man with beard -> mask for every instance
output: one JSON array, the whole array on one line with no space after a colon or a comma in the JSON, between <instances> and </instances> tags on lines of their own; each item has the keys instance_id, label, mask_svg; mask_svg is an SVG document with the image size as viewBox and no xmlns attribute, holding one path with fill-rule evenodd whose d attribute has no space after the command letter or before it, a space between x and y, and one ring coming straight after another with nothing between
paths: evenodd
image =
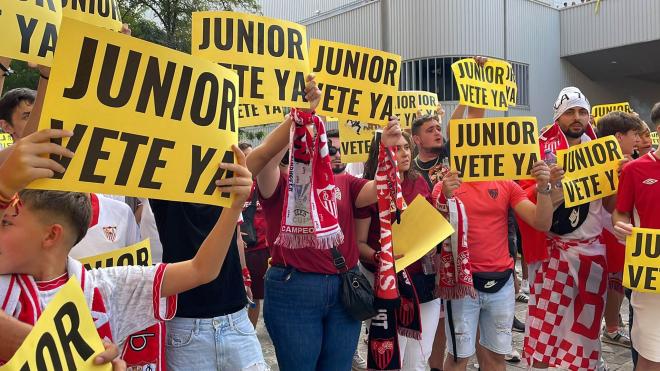
<instances>
[{"instance_id":1,"label":"man with beard","mask_svg":"<svg viewBox=\"0 0 660 371\"><path fill-rule=\"evenodd\" d=\"M600 370L604 367L600 362L601 344L599 338L600 326L603 316L607 283L605 246L598 240L603 228L601 217L602 208L612 211L616 197L611 197L568 208L564 205L562 187L553 187L551 195L555 209L550 232L540 239L526 228L521 229L525 251L524 255L528 260L531 293L529 303L524 351L526 359L537 369L552 367L567 368L571 370ZM580 90L574 87L567 87L561 91L554 105L554 125L540 136L541 155L547 161L551 154L555 155L556 151L596 139L590 123L590 104ZM556 185L564 171L553 164L551 171L551 184ZM530 186L527 194L534 198L537 192Z\"/></svg>"}]
</instances>

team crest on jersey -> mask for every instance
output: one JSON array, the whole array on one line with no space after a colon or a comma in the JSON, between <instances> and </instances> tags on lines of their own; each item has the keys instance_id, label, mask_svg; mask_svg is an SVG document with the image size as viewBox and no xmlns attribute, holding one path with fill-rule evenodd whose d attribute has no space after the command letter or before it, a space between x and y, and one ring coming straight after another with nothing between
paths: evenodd
<instances>
[{"instance_id":1,"label":"team crest on jersey","mask_svg":"<svg viewBox=\"0 0 660 371\"><path fill-rule=\"evenodd\" d=\"M337 207L335 202L337 194L335 190L338 189L333 185L328 185L326 188L317 190L318 197L321 203L326 210L336 218L337 218L338 214Z\"/></svg>"},{"instance_id":2,"label":"team crest on jersey","mask_svg":"<svg viewBox=\"0 0 660 371\"><path fill-rule=\"evenodd\" d=\"M488 193L493 200L497 199L498 195L499 194L498 189L488 189Z\"/></svg>"},{"instance_id":3,"label":"team crest on jersey","mask_svg":"<svg viewBox=\"0 0 660 371\"><path fill-rule=\"evenodd\" d=\"M103 227L103 232L106 239L111 242L115 242L117 239L117 226L105 226L107 227Z\"/></svg>"}]
</instances>

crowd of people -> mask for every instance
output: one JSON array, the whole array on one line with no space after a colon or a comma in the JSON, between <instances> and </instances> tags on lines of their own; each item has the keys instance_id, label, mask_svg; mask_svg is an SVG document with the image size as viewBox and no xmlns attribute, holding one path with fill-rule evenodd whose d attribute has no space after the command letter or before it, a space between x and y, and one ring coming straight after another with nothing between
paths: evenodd
<instances>
[{"instance_id":1,"label":"crowd of people","mask_svg":"<svg viewBox=\"0 0 660 371\"><path fill-rule=\"evenodd\" d=\"M444 113L440 107L435 115L418 115L409 130L403 130L395 116L374 137L368 159L361 167L342 163L338 131L325 129L324 118L314 113L322 95L313 75L307 76L305 92L309 107L294 110L256 147L243 143L232 147L237 163L219 165L235 175L215 183L221 191L235 194L232 206L225 208L189 203L88 193L24 189L33 181L65 171L51 156L77 156L56 142L73 134L65 130L36 130L50 71L42 67L37 91L24 87L8 91L0 99L0 126L15 142L0 152L0 303L0 360L9 360L35 324L38 316L70 276L78 278L107 350L96 358L98 364L112 362L115 369L230 370L268 370L255 329L261 313L281 370L401 369L406 370L465 370L475 354L482 371L505 370L507 361L525 360L531 369L607 370L600 347L603 342L629 347L638 370L660 370L660 337L653 314L660 296L623 289L624 242L634 226L660 230L657 211L660 207L660 150L652 147L650 134L660 123L660 103L652 107L650 126L633 113L611 112L594 124L590 103L579 89L567 86L552 105L554 123L540 134L540 160L531 167L531 180L462 182L461 174L449 167L450 146L441 126ZM618 194L577 206L566 207L561 182L565 171L556 164L556 152L608 135L615 136L626 159L620 162ZM397 258L387 246L389 227L418 195L434 206L454 226L455 234L398 274L391 266ZM150 237L154 266L86 269L76 259L109 252L138 242ZM364 321L346 306L344 274L367 277L378 314ZM485 110L458 105L450 119L485 117ZM525 324L515 317L515 301L529 302ZM512 345L512 331L526 332L521 356ZM357 349L362 330L368 332L367 361ZM628 330L620 314L624 296L630 299ZM516 260L521 259L522 281L516 268ZM5 72L12 61L0 58Z\"/></svg>"}]
</instances>

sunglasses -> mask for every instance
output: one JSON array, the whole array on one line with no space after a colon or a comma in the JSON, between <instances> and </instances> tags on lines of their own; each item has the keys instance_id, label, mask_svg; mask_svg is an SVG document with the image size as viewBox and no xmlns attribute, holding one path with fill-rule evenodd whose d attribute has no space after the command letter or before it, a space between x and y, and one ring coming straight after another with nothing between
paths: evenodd
<instances>
[{"instance_id":1,"label":"sunglasses","mask_svg":"<svg viewBox=\"0 0 660 371\"><path fill-rule=\"evenodd\" d=\"M335 156L339 151L339 149L338 148L333 146L329 146L329 155L331 156Z\"/></svg>"}]
</instances>

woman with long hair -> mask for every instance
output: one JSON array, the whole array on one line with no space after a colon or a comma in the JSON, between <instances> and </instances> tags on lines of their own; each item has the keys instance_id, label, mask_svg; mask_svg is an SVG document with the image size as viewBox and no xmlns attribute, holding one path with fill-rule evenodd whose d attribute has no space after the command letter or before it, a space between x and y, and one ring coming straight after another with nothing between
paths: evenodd
<instances>
[{"instance_id":1,"label":"woman with long hair","mask_svg":"<svg viewBox=\"0 0 660 371\"><path fill-rule=\"evenodd\" d=\"M397 323L399 350L402 370L425 370L431 353L436 330L441 311L441 301L434 296L435 282L435 270L432 263L433 257L427 255L415 262L398 275L399 289L401 296L401 306L397 312ZM356 236L360 253L360 263L366 276L373 282L374 273L378 265L380 246L380 228L377 204L356 211ZM396 156L403 197L408 205L419 195L431 202L431 195L426 180L411 166L413 143L410 135L405 131L397 144ZM375 138L372 143L368 160L365 164L363 177L370 180L375 178L378 162L379 138ZM406 285L406 273L413 285Z\"/></svg>"}]
</instances>

